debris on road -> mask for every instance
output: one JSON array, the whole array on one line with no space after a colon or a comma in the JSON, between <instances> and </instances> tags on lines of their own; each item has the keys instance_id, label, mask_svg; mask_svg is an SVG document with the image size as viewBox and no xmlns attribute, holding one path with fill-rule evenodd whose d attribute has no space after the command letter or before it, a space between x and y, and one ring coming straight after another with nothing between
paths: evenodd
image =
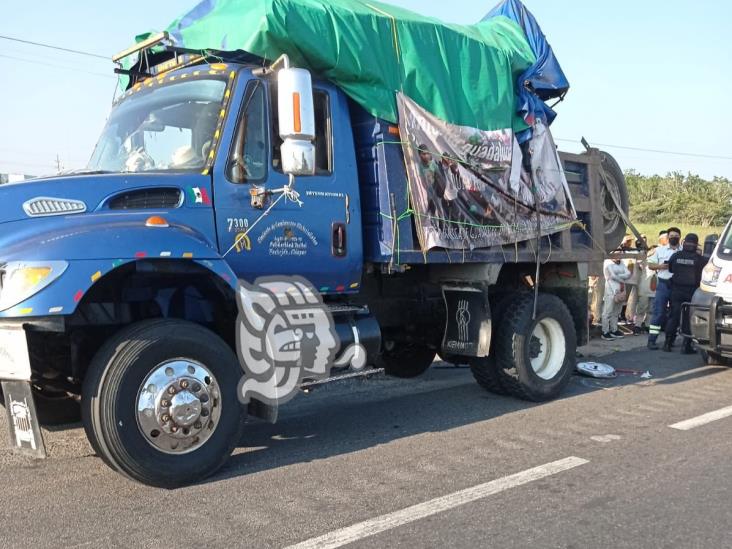
<instances>
[{"instance_id":1,"label":"debris on road","mask_svg":"<svg viewBox=\"0 0 732 549\"><path fill-rule=\"evenodd\" d=\"M649 379L653 377L649 370L643 372L639 370L625 369L617 368L616 371L619 374L629 375L641 377L639 378L643 379Z\"/></svg>"},{"instance_id":2,"label":"debris on road","mask_svg":"<svg viewBox=\"0 0 732 549\"><path fill-rule=\"evenodd\" d=\"M576 367L577 370L580 374L596 378L615 378L617 375L615 368L607 364L594 362L579 362Z\"/></svg>"}]
</instances>

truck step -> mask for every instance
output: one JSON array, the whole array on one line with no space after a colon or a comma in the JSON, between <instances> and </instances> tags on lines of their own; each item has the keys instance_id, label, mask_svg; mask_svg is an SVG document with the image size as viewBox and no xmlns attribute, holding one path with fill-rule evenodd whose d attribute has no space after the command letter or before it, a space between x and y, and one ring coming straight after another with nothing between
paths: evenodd
<instances>
[{"instance_id":1,"label":"truck step","mask_svg":"<svg viewBox=\"0 0 732 549\"><path fill-rule=\"evenodd\" d=\"M319 380L308 381L304 381L300 386L301 389L306 392L317 387L330 383L351 379L362 378L369 378L375 375L382 374L385 372L384 368L368 368L361 371L351 371Z\"/></svg>"},{"instance_id":2,"label":"truck step","mask_svg":"<svg viewBox=\"0 0 732 549\"><path fill-rule=\"evenodd\" d=\"M328 311L334 316L344 315L365 314L369 314L369 310L367 306L363 306L343 304L331 303L327 303Z\"/></svg>"}]
</instances>

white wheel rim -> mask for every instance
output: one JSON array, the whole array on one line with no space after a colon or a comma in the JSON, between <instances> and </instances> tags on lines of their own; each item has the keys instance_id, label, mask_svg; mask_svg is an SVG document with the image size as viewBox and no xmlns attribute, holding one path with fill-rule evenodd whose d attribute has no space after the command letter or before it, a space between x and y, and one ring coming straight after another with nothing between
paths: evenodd
<instances>
[{"instance_id":1,"label":"white wheel rim","mask_svg":"<svg viewBox=\"0 0 732 549\"><path fill-rule=\"evenodd\" d=\"M532 369L539 378L546 380L552 380L560 371L564 362L566 353L566 343L564 333L558 321L552 318L544 318L537 323L532 333L529 345Z\"/></svg>"}]
</instances>

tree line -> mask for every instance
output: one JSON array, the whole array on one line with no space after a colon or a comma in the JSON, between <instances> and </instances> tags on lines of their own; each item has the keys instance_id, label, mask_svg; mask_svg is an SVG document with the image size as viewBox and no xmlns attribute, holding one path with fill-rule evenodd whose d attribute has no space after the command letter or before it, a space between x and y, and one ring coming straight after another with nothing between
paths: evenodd
<instances>
[{"instance_id":1,"label":"tree line","mask_svg":"<svg viewBox=\"0 0 732 549\"><path fill-rule=\"evenodd\" d=\"M656 175L650 176L641 175L633 170L625 172L632 218L644 223L664 223L670 220L683 220L685 224L698 225L705 227L725 225L732 213L732 181L721 177L715 177L709 181L696 175L673 172L663 176Z\"/></svg>"}]
</instances>

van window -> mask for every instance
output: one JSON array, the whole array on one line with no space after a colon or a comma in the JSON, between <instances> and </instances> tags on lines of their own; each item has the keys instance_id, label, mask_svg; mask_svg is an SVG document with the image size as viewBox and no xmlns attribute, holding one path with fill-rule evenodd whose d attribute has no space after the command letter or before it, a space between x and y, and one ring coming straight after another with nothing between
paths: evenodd
<instances>
[{"instance_id":1,"label":"van window","mask_svg":"<svg viewBox=\"0 0 732 549\"><path fill-rule=\"evenodd\" d=\"M313 93L316 138L314 142L316 149L316 175L329 175L333 172L332 165L332 121L329 96L326 91L316 89ZM281 148L282 141L278 132L278 114L277 91L276 86L272 86L272 92L271 96L273 119L273 167L281 172Z\"/></svg>"},{"instance_id":2,"label":"van window","mask_svg":"<svg viewBox=\"0 0 732 549\"><path fill-rule=\"evenodd\" d=\"M720 243L718 244L717 253L718 256L724 259L732 259L732 224L728 224Z\"/></svg>"}]
</instances>

